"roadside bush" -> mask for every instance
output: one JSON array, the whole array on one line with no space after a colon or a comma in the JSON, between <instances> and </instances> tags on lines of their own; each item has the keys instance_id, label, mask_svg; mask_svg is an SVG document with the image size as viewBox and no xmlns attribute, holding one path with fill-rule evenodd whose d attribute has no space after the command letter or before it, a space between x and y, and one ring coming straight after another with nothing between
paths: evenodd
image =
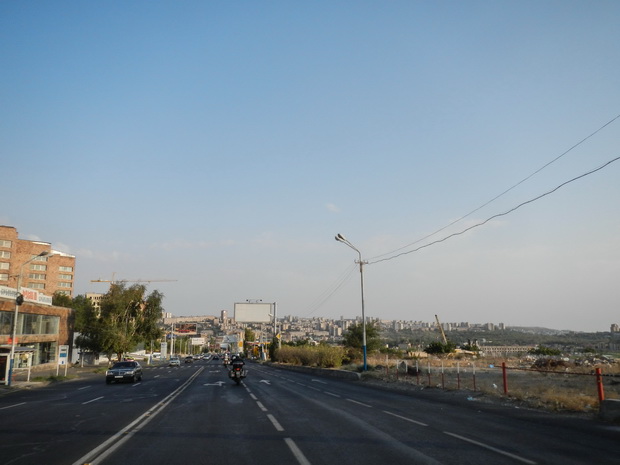
<instances>
[{"instance_id":1,"label":"roadside bush","mask_svg":"<svg viewBox=\"0 0 620 465\"><path fill-rule=\"evenodd\" d=\"M318 363L320 367L329 368L336 368L341 366L343 361L344 353L344 348L339 346L321 345L317 347L318 351Z\"/></svg>"},{"instance_id":2,"label":"roadside bush","mask_svg":"<svg viewBox=\"0 0 620 465\"><path fill-rule=\"evenodd\" d=\"M553 349L548 347L542 346L540 346L532 350L531 348L528 352L528 353L534 355L554 356L558 356L561 355L561 351L557 349Z\"/></svg>"},{"instance_id":3,"label":"roadside bush","mask_svg":"<svg viewBox=\"0 0 620 465\"><path fill-rule=\"evenodd\" d=\"M274 357L274 361L282 363L286 363L296 365L301 365L301 359L299 356L299 352L298 348L290 346L283 346L280 348L275 350Z\"/></svg>"},{"instance_id":4,"label":"roadside bush","mask_svg":"<svg viewBox=\"0 0 620 465\"><path fill-rule=\"evenodd\" d=\"M344 353L343 347L324 345L318 346L302 346L296 347L288 346L284 346L275 351L275 361L282 363L286 363L295 365L310 366L315 366L325 368L333 368L341 366Z\"/></svg>"}]
</instances>

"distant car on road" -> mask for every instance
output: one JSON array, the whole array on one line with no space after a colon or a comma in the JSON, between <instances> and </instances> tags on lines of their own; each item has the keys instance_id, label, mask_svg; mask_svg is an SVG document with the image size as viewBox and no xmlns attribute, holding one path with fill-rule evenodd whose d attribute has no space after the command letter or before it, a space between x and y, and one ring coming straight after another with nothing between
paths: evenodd
<instances>
[{"instance_id":1,"label":"distant car on road","mask_svg":"<svg viewBox=\"0 0 620 465\"><path fill-rule=\"evenodd\" d=\"M111 368L106 371L106 383L110 385L113 381L117 382L124 381L136 382L142 379L142 367L137 361L123 361L121 362L116 362Z\"/></svg>"},{"instance_id":2,"label":"distant car on road","mask_svg":"<svg viewBox=\"0 0 620 465\"><path fill-rule=\"evenodd\" d=\"M169 362L169 366L180 366L180 361L179 357L175 356L171 356Z\"/></svg>"},{"instance_id":3,"label":"distant car on road","mask_svg":"<svg viewBox=\"0 0 620 465\"><path fill-rule=\"evenodd\" d=\"M189 355L185 357L184 362L185 363L193 363L193 357L190 355Z\"/></svg>"}]
</instances>

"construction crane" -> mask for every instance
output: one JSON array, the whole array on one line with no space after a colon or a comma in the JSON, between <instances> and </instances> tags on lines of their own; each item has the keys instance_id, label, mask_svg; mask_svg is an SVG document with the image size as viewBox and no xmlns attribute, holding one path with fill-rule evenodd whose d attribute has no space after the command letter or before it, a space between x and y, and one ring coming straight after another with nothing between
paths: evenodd
<instances>
[{"instance_id":1,"label":"construction crane","mask_svg":"<svg viewBox=\"0 0 620 465\"><path fill-rule=\"evenodd\" d=\"M111 280L107 280L99 279L89 281L91 282L101 282L106 283L115 284L123 282L149 283L154 282L174 282L178 280L174 279L114 279L115 274L114 272Z\"/></svg>"},{"instance_id":2,"label":"construction crane","mask_svg":"<svg viewBox=\"0 0 620 465\"><path fill-rule=\"evenodd\" d=\"M441 324L437 315L435 315L436 321L440 331L443 339L443 343L447 345L448 343L444 330Z\"/></svg>"},{"instance_id":3,"label":"construction crane","mask_svg":"<svg viewBox=\"0 0 620 465\"><path fill-rule=\"evenodd\" d=\"M146 282L150 283L153 282L174 282L179 280L173 279L149 279L151 280L143 279L128 279L110 280L106 280L98 279L96 280L92 280L89 282L105 282L114 284L122 282Z\"/></svg>"}]
</instances>

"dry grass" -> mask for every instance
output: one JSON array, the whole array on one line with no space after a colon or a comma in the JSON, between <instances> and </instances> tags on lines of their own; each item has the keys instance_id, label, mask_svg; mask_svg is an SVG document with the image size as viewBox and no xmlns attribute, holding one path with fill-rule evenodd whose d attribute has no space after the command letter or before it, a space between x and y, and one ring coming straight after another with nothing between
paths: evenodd
<instances>
[{"instance_id":1,"label":"dry grass","mask_svg":"<svg viewBox=\"0 0 620 465\"><path fill-rule=\"evenodd\" d=\"M459 389L480 392L492 398L507 399L532 407L556 411L587 412L595 411L599 408L598 390L594 366L584 367L568 366L548 371L535 371L531 369L532 363L515 359L461 360L441 360L437 359L418 361L418 372L415 371L415 361L406 361L408 371L401 360L396 370L397 360L390 360L388 365L384 356L367 361L374 368L375 373L384 379L394 382L409 383L421 387L451 390ZM620 399L620 365L601 365L604 394L606 399ZM507 395L504 391L504 383L501 365L506 362Z\"/></svg>"}]
</instances>

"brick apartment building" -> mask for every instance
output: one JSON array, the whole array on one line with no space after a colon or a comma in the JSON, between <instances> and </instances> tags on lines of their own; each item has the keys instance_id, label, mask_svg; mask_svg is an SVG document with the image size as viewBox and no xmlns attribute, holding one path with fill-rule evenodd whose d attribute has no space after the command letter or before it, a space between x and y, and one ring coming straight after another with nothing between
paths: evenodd
<instances>
[{"instance_id":1,"label":"brick apartment building","mask_svg":"<svg viewBox=\"0 0 620 465\"><path fill-rule=\"evenodd\" d=\"M51 243L19 239L16 227L0 226L0 382L7 384L8 360L13 344L13 323L16 309L17 285L21 274L20 291L24 298L23 304L19 306L16 330L14 369L26 369L34 365L58 364L58 353L60 345L70 345L72 309L52 305L52 295L57 292L73 297L75 257L52 249ZM47 255L38 257L44 251Z\"/></svg>"},{"instance_id":2,"label":"brick apartment building","mask_svg":"<svg viewBox=\"0 0 620 465\"><path fill-rule=\"evenodd\" d=\"M36 290L50 296L57 292L73 297L75 262L75 256L52 250L51 243L19 239L17 230L13 227L0 225L0 286L16 288L19 274L23 271L21 279L21 286ZM27 264L24 270L19 270L23 264L43 251L50 253L50 255L38 258Z\"/></svg>"}]
</instances>

